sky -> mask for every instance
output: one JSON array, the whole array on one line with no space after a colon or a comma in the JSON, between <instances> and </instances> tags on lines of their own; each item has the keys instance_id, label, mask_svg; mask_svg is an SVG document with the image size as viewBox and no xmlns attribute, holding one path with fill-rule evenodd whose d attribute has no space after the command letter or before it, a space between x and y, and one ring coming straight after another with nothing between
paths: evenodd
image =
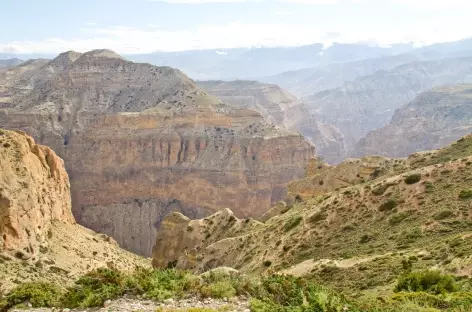
<instances>
[{"instance_id":1,"label":"sky","mask_svg":"<svg viewBox=\"0 0 472 312\"><path fill-rule=\"evenodd\" d=\"M328 46L334 42L345 43L361 42L386 46L395 43L413 43L420 45L458 40L472 36L472 23L469 18L472 7L472 0L82 0L78 1L62 0L0 0L0 30L0 52L13 53L58 53L69 50L81 52L101 48L111 49L119 53L130 54L148 53L156 51L178 51L200 49L216 49L246 47L298 46L318 42Z\"/></svg>"}]
</instances>

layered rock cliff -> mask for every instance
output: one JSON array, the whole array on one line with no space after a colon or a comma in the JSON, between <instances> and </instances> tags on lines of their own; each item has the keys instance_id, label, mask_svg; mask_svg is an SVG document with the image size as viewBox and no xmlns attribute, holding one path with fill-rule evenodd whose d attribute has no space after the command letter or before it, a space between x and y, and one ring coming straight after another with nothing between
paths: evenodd
<instances>
[{"instance_id":1,"label":"layered rock cliff","mask_svg":"<svg viewBox=\"0 0 472 312\"><path fill-rule=\"evenodd\" d=\"M262 214L274 203L285 196L288 182L303 175L305 163L314 155L313 147L300 136L266 123L259 113L246 109L233 107L199 89L189 78L176 69L129 62L111 51L98 50L85 53L66 52L49 62L28 62L0 72L1 97L0 124L12 129L21 129L54 148L63 157L71 179L73 211L78 222L93 229L113 236L121 246L140 254L149 255L154 241L156 230L164 215L172 211L178 211L192 218L201 217L225 207L232 208L238 216L250 216Z\"/></svg>"},{"instance_id":2,"label":"layered rock cliff","mask_svg":"<svg viewBox=\"0 0 472 312\"><path fill-rule=\"evenodd\" d=\"M438 87L421 94L408 104L396 110L389 124L379 129L369 132L366 137L360 140L353 151L353 156L363 156L369 154L383 155L391 157L404 157L414 152L436 149L449 144L472 131L472 84L460 84L448 86Z\"/></svg>"},{"instance_id":3,"label":"layered rock cliff","mask_svg":"<svg viewBox=\"0 0 472 312\"><path fill-rule=\"evenodd\" d=\"M325 160L331 163L337 163L347 156L347 147L342 133L336 127L326 124L324 124L315 119L302 101L298 99L292 94L284 90L277 85L261 83L256 81L248 81L241 80L237 81L199 81L198 85L205 89L211 94L231 104L230 106L250 109L259 112L267 121L281 126L290 131L298 132L315 145L317 154L323 156Z\"/></svg>"},{"instance_id":4,"label":"layered rock cliff","mask_svg":"<svg viewBox=\"0 0 472 312\"><path fill-rule=\"evenodd\" d=\"M120 249L112 239L103 234L97 234L76 224L71 209L70 183L63 162L49 147L36 144L32 138L22 132L17 132L0 129L0 290L9 289L17 284L32 281L51 281L68 284L77 276L95 268L106 266L112 266L122 269L131 269L138 265L148 265L147 261Z\"/></svg>"}]
</instances>

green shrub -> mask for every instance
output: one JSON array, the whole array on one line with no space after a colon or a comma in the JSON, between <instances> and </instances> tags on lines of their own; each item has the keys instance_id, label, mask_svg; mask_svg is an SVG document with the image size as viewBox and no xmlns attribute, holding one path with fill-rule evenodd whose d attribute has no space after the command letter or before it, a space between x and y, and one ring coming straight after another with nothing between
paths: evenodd
<instances>
[{"instance_id":1,"label":"green shrub","mask_svg":"<svg viewBox=\"0 0 472 312\"><path fill-rule=\"evenodd\" d=\"M218 298L230 298L235 296L236 294L236 290L233 286L230 280L228 279L229 280L224 280L215 282L208 285L206 285L202 286L201 290L201 294L205 297Z\"/></svg>"},{"instance_id":2,"label":"green shrub","mask_svg":"<svg viewBox=\"0 0 472 312\"><path fill-rule=\"evenodd\" d=\"M28 302L34 307L56 307L60 305L60 301L63 294L63 291L58 287L48 283L25 283L13 289L3 300L4 309L9 310L7 309L23 303Z\"/></svg>"},{"instance_id":3,"label":"green shrub","mask_svg":"<svg viewBox=\"0 0 472 312\"><path fill-rule=\"evenodd\" d=\"M124 293L125 276L120 272L116 270L106 268L102 268L88 273L77 280L74 286L69 289L64 300L65 305L69 307L80 307L82 308L102 305L107 300L116 298L120 296Z\"/></svg>"},{"instance_id":4,"label":"green shrub","mask_svg":"<svg viewBox=\"0 0 472 312\"><path fill-rule=\"evenodd\" d=\"M298 216L293 216L293 217L289 219L286 223L284 227L285 232L287 232L296 227L302 222L303 218L304 217Z\"/></svg>"},{"instance_id":5,"label":"green shrub","mask_svg":"<svg viewBox=\"0 0 472 312\"><path fill-rule=\"evenodd\" d=\"M377 196L383 195L388 188L393 185L395 184L393 183L385 183L377 186L371 191L372 193L373 194Z\"/></svg>"},{"instance_id":6,"label":"green shrub","mask_svg":"<svg viewBox=\"0 0 472 312\"><path fill-rule=\"evenodd\" d=\"M439 307L444 307L446 303L444 299L436 295L424 292L400 292L393 295L391 299L395 302L409 303L414 302L416 306ZM436 311L438 310L433 310Z\"/></svg>"},{"instance_id":7,"label":"green shrub","mask_svg":"<svg viewBox=\"0 0 472 312\"><path fill-rule=\"evenodd\" d=\"M253 312L267 312L280 311L280 309L278 306L271 302L266 302L256 299L251 299L250 302L250 310Z\"/></svg>"},{"instance_id":8,"label":"green shrub","mask_svg":"<svg viewBox=\"0 0 472 312\"><path fill-rule=\"evenodd\" d=\"M328 214L324 211L318 211L309 217L309 222L315 224L320 222L324 220L328 217Z\"/></svg>"},{"instance_id":9,"label":"green shrub","mask_svg":"<svg viewBox=\"0 0 472 312\"><path fill-rule=\"evenodd\" d=\"M405 177L404 182L407 184L413 184L418 183L421 179L421 174L412 174Z\"/></svg>"},{"instance_id":10,"label":"green shrub","mask_svg":"<svg viewBox=\"0 0 472 312\"><path fill-rule=\"evenodd\" d=\"M412 242L416 240L418 238L422 237L422 232L420 228L418 227L416 227L402 232L402 236L406 243L407 242Z\"/></svg>"},{"instance_id":11,"label":"green shrub","mask_svg":"<svg viewBox=\"0 0 472 312\"><path fill-rule=\"evenodd\" d=\"M272 264L272 262L268 260L267 260L263 262L263 265L266 267L270 267Z\"/></svg>"},{"instance_id":12,"label":"green shrub","mask_svg":"<svg viewBox=\"0 0 472 312\"><path fill-rule=\"evenodd\" d=\"M466 190L462 190L459 195L459 198L462 199L467 199L472 198L472 189L468 189Z\"/></svg>"},{"instance_id":13,"label":"green shrub","mask_svg":"<svg viewBox=\"0 0 472 312\"><path fill-rule=\"evenodd\" d=\"M452 210L446 209L441 211L440 211L433 216L434 219L437 220L442 220L454 216L454 212Z\"/></svg>"},{"instance_id":14,"label":"green shrub","mask_svg":"<svg viewBox=\"0 0 472 312\"><path fill-rule=\"evenodd\" d=\"M365 235L362 235L359 241L359 243L362 243L363 244L368 242L373 238L369 235L367 234L363 234Z\"/></svg>"},{"instance_id":15,"label":"green shrub","mask_svg":"<svg viewBox=\"0 0 472 312\"><path fill-rule=\"evenodd\" d=\"M395 199L391 199L381 204L378 209L380 210L378 211L388 211L394 209L398 204L396 200Z\"/></svg>"},{"instance_id":16,"label":"green shrub","mask_svg":"<svg viewBox=\"0 0 472 312\"><path fill-rule=\"evenodd\" d=\"M434 190L434 186L432 182L428 181L427 181L424 183L425 187L425 192L428 193L432 193Z\"/></svg>"},{"instance_id":17,"label":"green shrub","mask_svg":"<svg viewBox=\"0 0 472 312\"><path fill-rule=\"evenodd\" d=\"M91 307L103 305L106 300L117 298L127 293L134 294L145 294L148 298L160 301L168 298L181 296L186 292L197 292L200 287L200 279L183 271L171 269L161 270L154 270L142 268L137 268L134 274L128 275L116 270L107 268L102 268L91 272L81 277L76 281L74 286L70 288L64 297L64 304L68 307Z\"/></svg>"},{"instance_id":18,"label":"green shrub","mask_svg":"<svg viewBox=\"0 0 472 312\"><path fill-rule=\"evenodd\" d=\"M311 279L301 278L290 276L279 276L273 275L262 278L262 287L256 292L251 294L254 299L251 302L251 311L324 311L328 312L333 311L342 311L343 307L348 307L347 303L342 297L327 290L314 283Z\"/></svg>"},{"instance_id":19,"label":"green shrub","mask_svg":"<svg viewBox=\"0 0 472 312\"><path fill-rule=\"evenodd\" d=\"M424 292L436 294L440 294L454 292L458 290L458 286L455 281L454 277L450 275L442 274L441 272L433 270L427 270L423 271L411 272L406 274L399 279L394 291L397 292L403 291L412 292Z\"/></svg>"},{"instance_id":20,"label":"green shrub","mask_svg":"<svg viewBox=\"0 0 472 312\"><path fill-rule=\"evenodd\" d=\"M399 212L390 217L389 220L388 220L391 225L395 225L401 223L401 222L409 217L411 212Z\"/></svg>"},{"instance_id":21,"label":"green shrub","mask_svg":"<svg viewBox=\"0 0 472 312\"><path fill-rule=\"evenodd\" d=\"M186 292L192 292L197 290L200 286L200 282L197 277L183 271L172 269L160 270L142 269L138 269L136 273L129 278L126 283L126 287L129 291L141 293L145 293L147 297L158 301L173 297L177 297L181 296Z\"/></svg>"},{"instance_id":22,"label":"green shrub","mask_svg":"<svg viewBox=\"0 0 472 312\"><path fill-rule=\"evenodd\" d=\"M454 311L459 312L472 311L472 292L456 292L445 295L435 295L423 292L400 292L392 296L392 302L404 303L406 305L394 305L397 309L387 310L392 312L403 311L431 312L448 311ZM406 309L401 309L402 307L406 307Z\"/></svg>"}]
</instances>

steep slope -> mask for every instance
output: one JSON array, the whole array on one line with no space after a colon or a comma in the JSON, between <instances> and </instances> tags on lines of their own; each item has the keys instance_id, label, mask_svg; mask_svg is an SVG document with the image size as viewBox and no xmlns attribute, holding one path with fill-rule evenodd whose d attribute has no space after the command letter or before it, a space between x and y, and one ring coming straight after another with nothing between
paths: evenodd
<instances>
[{"instance_id":1,"label":"steep slope","mask_svg":"<svg viewBox=\"0 0 472 312\"><path fill-rule=\"evenodd\" d=\"M359 141L353 153L354 156L361 156L370 154L383 155L391 157L404 157L414 152L439 148L452 142L472 131L472 84L460 84L450 86L438 87L421 94L408 104L396 110L389 124L382 128L369 132L366 137Z\"/></svg>"},{"instance_id":2,"label":"steep slope","mask_svg":"<svg viewBox=\"0 0 472 312\"><path fill-rule=\"evenodd\" d=\"M180 220L174 228L176 241L189 236L203 235L193 246L186 246L184 251L173 255L166 244L175 244L172 238L156 242L154 258L176 263L177 267L201 270L223 265L249 272L261 272L272 270L297 275L307 275L352 295L372 295L391 292L396 278L408 267L415 269L436 268L461 276L470 276L472 271L470 240L472 236L470 209L472 197L470 178L472 167L472 137L470 135L441 150L415 154L406 159L368 158L348 160L335 168L316 161L309 166L306 179L311 178L313 182L311 192L302 184L291 184L291 192L303 191L291 205L287 205L265 223L237 219L228 211L223 219L220 214L196 221ZM222 227L230 235L221 237ZM187 226L195 228L196 232L188 230ZM206 227L192 227L203 223ZM344 184L338 182L344 178Z\"/></svg>"},{"instance_id":3,"label":"steep slope","mask_svg":"<svg viewBox=\"0 0 472 312\"><path fill-rule=\"evenodd\" d=\"M8 128L24 130L41 142L50 146L64 158L66 167L70 175L74 215L80 224L114 237L121 246L140 254L150 255L156 230L163 216L172 211L179 211L192 218L201 217L225 207L231 208L240 216L262 215L273 203L285 196L288 181L302 176L306 162L313 154L313 147L300 136L267 124L259 114L251 110L233 108L195 86L192 80L176 69L128 62L112 51L96 50L82 54L70 51L41 66L39 61L6 70L0 78L3 108L0 112L0 124Z\"/></svg>"},{"instance_id":4,"label":"steep slope","mask_svg":"<svg viewBox=\"0 0 472 312\"><path fill-rule=\"evenodd\" d=\"M335 163L343 159L346 155L347 151L342 134L334 127L329 125L323 124L313 118L302 101L298 100L295 96L275 85L262 83L255 81L249 81L239 80L237 81L199 81L198 85L213 95L218 97L234 107L251 109L257 111L269 122L282 126L288 130L298 132L314 144L316 148L317 154L322 155L329 163Z\"/></svg>"},{"instance_id":5,"label":"steep slope","mask_svg":"<svg viewBox=\"0 0 472 312\"><path fill-rule=\"evenodd\" d=\"M395 109L411 101L419 93L437 86L454 83L470 82L472 78L472 58L459 58L425 62L417 62L403 65L387 71L379 71L372 75L358 78L352 82L345 83L341 88L323 91L311 96L305 97L304 101L311 113L322 122L331 124L340 129L344 136L349 148L352 149L357 141L364 136L371 130L385 126L393 115Z\"/></svg>"},{"instance_id":6,"label":"steep slope","mask_svg":"<svg viewBox=\"0 0 472 312\"><path fill-rule=\"evenodd\" d=\"M73 277L84 273L90 269L108 265L125 270L134 268L137 264L146 265L147 261L122 250L108 236L97 234L76 224L72 215L69 179L62 161L50 148L36 144L32 138L24 134L0 129L0 290L6 290L19 283L30 281L47 280L62 283L70 283Z\"/></svg>"}]
</instances>

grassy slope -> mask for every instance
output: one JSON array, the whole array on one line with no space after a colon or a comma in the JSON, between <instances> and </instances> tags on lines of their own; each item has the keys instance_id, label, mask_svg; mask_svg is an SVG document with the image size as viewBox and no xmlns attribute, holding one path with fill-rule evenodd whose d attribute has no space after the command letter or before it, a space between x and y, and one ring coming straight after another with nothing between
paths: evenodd
<instances>
[{"instance_id":1,"label":"grassy slope","mask_svg":"<svg viewBox=\"0 0 472 312\"><path fill-rule=\"evenodd\" d=\"M389 169L384 171L384 175L364 183L360 183L310 198L304 193L305 201L296 204L286 212L272 218L253 232L233 239L233 244L215 242L207 248L206 261L211 263L213 258L224 258L219 264L230 265L249 272L280 271L293 274L313 276L322 283L338 289L349 295L364 296L390 294L398 275L402 272L405 262L410 262L414 269L439 268L457 275L469 275L472 268L472 221L469 214L472 198L460 198L460 194L472 187L472 137L469 136L446 148L438 151L413 155L407 159L386 162ZM419 182L414 183L415 174L419 176ZM408 183L404 181L409 175L412 181Z\"/></svg>"}]
</instances>

